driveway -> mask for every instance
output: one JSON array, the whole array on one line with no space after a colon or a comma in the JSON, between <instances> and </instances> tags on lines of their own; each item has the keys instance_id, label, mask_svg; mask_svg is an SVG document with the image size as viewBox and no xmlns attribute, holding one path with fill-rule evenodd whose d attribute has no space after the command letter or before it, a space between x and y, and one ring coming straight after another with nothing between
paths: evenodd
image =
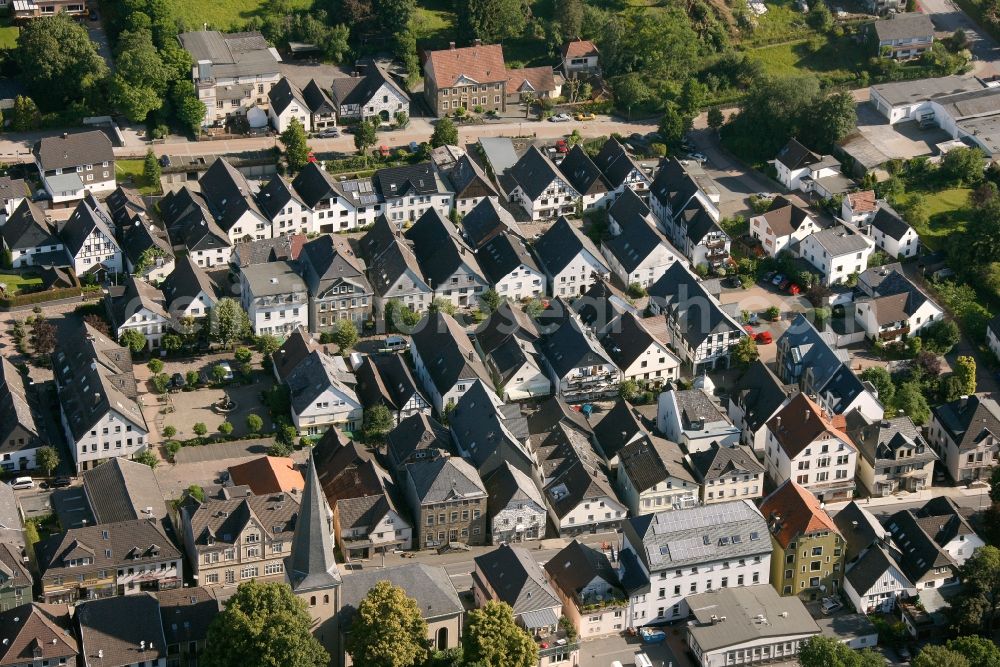
<instances>
[{"instance_id":1,"label":"driveway","mask_svg":"<svg viewBox=\"0 0 1000 667\"><path fill-rule=\"evenodd\" d=\"M944 33L951 33L958 29L962 29L971 43L971 49L975 62L975 74L979 76L990 76L1000 73L996 62L1000 56L1000 45L988 34L981 28L951 0L918 0L918 5L925 14L929 15L937 31Z\"/></svg>"},{"instance_id":2,"label":"driveway","mask_svg":"<svg viewBox=\"0 0 1000 667\"><path fill-rule=\"evenodd\" d=\"M95 43L98 52L105 60L111 72L114 73L115 67L107 35L104 29L102 21L92 21L85 18L84 23L91 40Z\"/></svg>"},{"instance_id":3,"label":"driveway","mask_svg":"<svg viewBox=\"0 0 1000 667\"><path fill-rule=\"evenodd\" d=\"M695 120L695 129L688 134L695 147L708 159L704 166L705 173L714 180L720 191L720 207L722 216L727 217L740 213L745 213L749 207L748 195L759 192L771 192L783 190L780 184L743 164L722 147L715 131L705 126L705 113Z\"/></svg>"}]
</instances>

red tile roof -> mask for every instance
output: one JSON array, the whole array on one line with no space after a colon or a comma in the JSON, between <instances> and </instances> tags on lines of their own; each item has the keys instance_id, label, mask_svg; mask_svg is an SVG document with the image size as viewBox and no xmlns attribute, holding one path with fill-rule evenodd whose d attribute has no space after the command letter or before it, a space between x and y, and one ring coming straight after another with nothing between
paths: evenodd
<instances>
[{"instance_id":1,"label":"red tile roof","mask_svg":"<svg viewBox=\"0 0 1000 667\"><path fill-rule=\"evenodd\" d=\"M556 86L552 66L542 66L541 67L514 69L507 70L508 77L507 88L508 93L530 91L538 93L554 91Z\"/></svg>"},{"instance_id":2,"label":"red tile roof","mask_svg":"<svg viewBox=\"0 0 1000 667\"><path fill-rule=\"evenodd\" d=\"M848 194L850 204L854 213L874 212L877 208L876 193L872 190L866 190Z\"/></svg>"},{"instance_id":3,"label":"red tile roof","mask_svg":"<svg viewBox=\"0 0 1000 667\"><path fill-rule=\"evenodd\" d=\"M586 57L599 55L598 49L591 41L585 40L578 40L567 43L563 48L564 57L573 58Z\"/></svg>"},{"instance_id":4,"label":"red tile roof","mask_svg":"<svg viewBox=\"0 0 1000 667\"><path fill-rule=\"evenodd\" d=\"M304 479L301 473L295 467L295 463L291 458L265 456L245 463L229 467L229 474L234 485L247 485L255 495L264 495L276 493L297 491L301 492L304 488Z\"/></svg>"},{"instance_id":5,"label":"red tile roof","mask_svg":"<svg viewBox=\"0 0 1000 667\"><path fill-rule=\"evenodd\" d=\"M482 45L433 51L428 54L426 69L438 88L454 87L460 78L466 78L479 83L490 83L506 81L507 73L502 47L499 43L491 45Z\"/></svg>"},{"instance_id":6,"label":"red tile roof","mask_svg":"<svg viewBox=\"0 0 1000 667\"><path fill-rule=\"evenodd\" d=\"M774 436L790 460L794 458L812 443L821 438L837 438L852 447L851 441L844 432L846 425L844 416L834 416L831 420L816 403L803 393L799 393L767 423L767 427Z\"/></svg>"},{"instance_id":7,"label":"red tile roof","mask_svg":"<svg viewBox=\"0 0 1000 667\"><path fill-rule=\"evenodd\" d=\"M784 549L787 545L804 534L827 531L841 535L832 518L822 507L817 497L793 481L789 480L763 500L760 510L767 522L772 535Z\"/></svg>"}]
</instances>

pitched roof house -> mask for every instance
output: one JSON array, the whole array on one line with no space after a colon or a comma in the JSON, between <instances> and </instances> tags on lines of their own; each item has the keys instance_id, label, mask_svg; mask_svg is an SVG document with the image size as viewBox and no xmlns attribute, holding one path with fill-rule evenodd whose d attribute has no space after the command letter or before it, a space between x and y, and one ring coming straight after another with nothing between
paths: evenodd
<instances>
[{"instance_id":1,"label":"pitched roof house","mask_svg":"<svg viewBox=\"0 0 1000 667\"><path fill-rule=\"evenodd\" d=\"M425 96L435 116L444 116L459 108L472 108L478 105L487 111L505 111L507 98L507 72L502 48L500 44L484 45L477 41L473 46L456 48L453 42L448 49L429 51L424 64Z\"/></svg>"},{"instance_id":2,"label":"pitched roof house","mask_svg":"<svg viewBox=\"0 0 1000 667\"><path fill-rule=\"evenodd\" d=\"M594 243L564 217L560 216L556 222L535 241L533 248L548 279L548 292L550 296L559 296L572 297L587 291L599 276L607 278L610 274L610 270Z\"/></svg>"}]
</instances>

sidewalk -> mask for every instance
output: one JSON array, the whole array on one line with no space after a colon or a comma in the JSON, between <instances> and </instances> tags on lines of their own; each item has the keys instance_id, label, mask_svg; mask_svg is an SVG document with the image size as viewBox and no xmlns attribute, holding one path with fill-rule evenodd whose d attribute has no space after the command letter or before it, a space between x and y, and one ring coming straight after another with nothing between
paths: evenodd
<instances>
[{"instance_id":1,"label":"sidewalk","mask_svg":"<svg viewBox=\"0 0 1000 667\"><path fill-rule=\"evenodd\" d=\"M858 504L865 508L908 504L921 504L935 497L943 496L954 498L959 505L970 507L981 500L982 496L986 496L988 501L989 486L985 485L981 487L972 488L958 487L934 487L915 492L882 497L857 499ZM826 511L838 512L853 501L845 501L836 503L830 503L825 506ZM962 499L974 499L973 505L963 503Z\"/></svg>"}]
</instances>

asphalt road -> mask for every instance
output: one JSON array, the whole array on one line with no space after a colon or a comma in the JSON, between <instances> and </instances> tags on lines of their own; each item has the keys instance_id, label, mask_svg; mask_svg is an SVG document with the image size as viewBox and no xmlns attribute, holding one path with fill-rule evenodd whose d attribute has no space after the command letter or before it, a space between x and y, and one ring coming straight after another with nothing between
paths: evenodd
<instances>
[{"instance_id":1,"label":"asphalt road","mask_svg":"<svg viewBox=\"0 0 1000 667\"><path fill-rule=\"evenodd\" d=\"M975 73L979 76L991 76L1000 73L997 61L1000 57L1000 45L980 27L951 0L918 0L918 4L922 11L930 17L938 33L951 33L959 29L963 30L971 43L970 49L975 61Z\"/></svg>"}]
</instances>

